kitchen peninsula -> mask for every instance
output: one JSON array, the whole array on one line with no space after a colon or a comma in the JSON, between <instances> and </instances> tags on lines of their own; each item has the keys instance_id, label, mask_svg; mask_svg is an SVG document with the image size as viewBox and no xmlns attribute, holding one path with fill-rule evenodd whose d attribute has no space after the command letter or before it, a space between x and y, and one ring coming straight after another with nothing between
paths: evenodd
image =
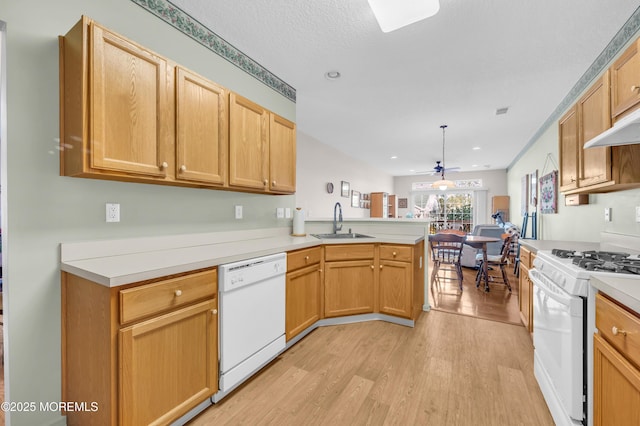
<instances>
[{"instance_id":1,"label":"kitchen peninsula","mask_svg":"<svg viewBox=\"0 0 640 426\"><path fill-rule=\"evenodd\" d=\"M415 228L401 227L391 234L389 228L354 225L355 230L367 232L367 238L327 240L309 236L293 237L289 227L238 231L61 244L63 349L63 393L68 400L99 402L99 412L67 413L69 424L138 424L156 421L164 423L194 414L227 395L218 388L219 321L224 321L218 285L219 266L278 253L287 253L286 284L286 349L319 326L380 319L411 327L424 306L424 235ZM248 321L261 321L248 315Z\"/></svg>"}]
</instances>

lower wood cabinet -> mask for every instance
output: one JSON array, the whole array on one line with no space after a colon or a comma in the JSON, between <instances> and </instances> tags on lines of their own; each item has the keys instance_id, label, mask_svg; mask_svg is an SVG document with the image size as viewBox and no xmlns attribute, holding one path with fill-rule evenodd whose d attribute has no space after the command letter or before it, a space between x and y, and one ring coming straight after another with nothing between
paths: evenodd
<instances>
[{"instance_id":1,"label":"lower wood cabinet","mask_svg":"<svg viewBox=\"0 0 640 426\"><path fill-rule=\"evenodd\" d=\"M521 320L526 329L531 333L533 332L533 284L529 277L529 270L532 265L535 254L531 253L527 248L521 246L520 249L519 274L519 290L518 294L519 310Z\"/></svg>"},{"instance_id":2,"label":"lower wood cabinet","mask_svg":"<svg viewBox=\"0 0 640 426\"><path fill-rule=\"evenodd\" d=\"M374 312L374 283L375 277L374 258L359 260L325 262L324 301L324 317L334 317Z\"/></svg>"},{"instance_id":3,"label":"lower wood cabinet","mask_svg":"<svg viewBox=\"0 0 640 426\"><path fill-rule=\"evenodd\" d=\"M287 253L286 301L286 319L285 323L286 339L289 340L313 324L321 318L322 292L322 274L321 265L322 247L309 248Z\"/></svg>"},{"instance_id":4,"label":"lower wood cabinet","mask_svg":"<svg viewBox=\"0 0 640 426\"><path fill-rule=\"evenodd\" d=\"M360 244L326 245L325 250L324 277L324 317L332 317L378 312L386 314L415 320L421 311L424 300L424 268L423 263L424 241L414 245L378 244Z\"/></svg>"},{"instance_id":5,"label":"lower wood cabinet","mask_svg":"<svg viewBox=\"0 0 640 426\"><path fill-rule=\"evenodd\" d=\"M66 412L68 425L118 425L169 424L218 391L218 353L217 270L207 270L114 288L110 288L67 273L63 274L63 401L95 401L100 409L94 412Z\"/></svg>"},{"instance_id":6,"label":"lower wood cabinet","mask_svg":"<svg viewBox=\"0 0 640 426\"><path fill-rule=\"evenodd\" d=\"M424 301L424 275L423 264L424 241L414 246L383 244L380 247L379 274L379 297L378 312L406 318L416 319L422 309Z\"/></svg>"},{"instance_id":7,"label":"lower wood cabinet","mask_svg":"<svg viewBox=\"0 0 640 426\"><path fill-rule=\"evenodd\" d=\"M593 335L594 344L594 425L598 426L615 425L640 425L640 371L638 367L640 340L638 332L640 331L640 317L630 312L608 299L599 294L596 298L596 326L599 332Z\"/></svg>"}]
</instances>

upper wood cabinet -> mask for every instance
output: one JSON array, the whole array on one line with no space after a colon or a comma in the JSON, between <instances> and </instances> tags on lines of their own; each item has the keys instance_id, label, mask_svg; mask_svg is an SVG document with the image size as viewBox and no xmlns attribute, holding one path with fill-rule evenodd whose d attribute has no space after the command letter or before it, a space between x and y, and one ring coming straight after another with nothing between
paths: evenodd
<instances>
[{"instance_id":1,"label":"upper wood cabinet","mask_svg":"<svg viewBox=\"0 0 640 426\"><path fill-rule=\"evenodd\" d=\"M296 178L296 128L295 124L187 69L101 26L85 16L66 35L59 38L60 58L60 130L60 175L198 187L233 189L239 191L284 194L294 193Z\"/></svg>"},{"instance_id":2,"label":"upper wood cabinet","mask_svg":"<svg viewBox=\"0 0 640 426\"><path fill-rule=\"evenodd\" d=\"M611 147L602 147L583 149L584 144L594 137L611 127L611 119L609 97L609 72L607 71L587 92L577 103L578 129L578 146L579 164L578 187L584 187L611 181Z\"/></svg>"},{"instance_id":3,"label":"upper wood cabinet","mask_svg":"<svg viewBox=\"0 0 640 426\"><path fill-rule=\"evenodd\" d=\"M577 188L578 182L578 136L577 131L578 127L578 123L576 107L574 106L560 119L559 126L559 136L560 180L559 184L561 192Z\"/></svg>"},{"instance_id":4,"label":"upper wood cabinet","mask_svg":"<svg viewBox=\"0 0 640 426\"><path fill-rule=\"evenodd\" d=\"M627 145L608 147L583 148L584 144L611 127L616 106L615 93L616 89L609 85L619 84L623 74L613 66L602 75L585 93L579 100L559 121L560 191L566 194L607 192L640 187L640 169L636 166L640 160L640 145ZM625 113L630 111L635 104L628 101ZM622 56L616 64L627 56Z\"/></svg>"},{"instance_id":5,"label":"upper wood cabinet","mask_svg":"<svg viewBox=\"0 0 640 426\"><path fill-rule=\"evenodd\" d=\"M259 105L243 97L232 92L230 96L230 127L229 150L229 185L235 187L258 189L264 191L268 191L268 178L269 146L268 142L269 132L269 112Z\"/></svg>"},{"instance_id":6,"label":"upper wood cabinet","mask_svg":"<svg viewBox=\"0 0 640 426\"><path fill-rule=\"evenodd\" d=\"M230 96L229 180L230 187L247 188L260 191L279 193L294 193L296 176L296 131L295 124L271 112L259 105L239 95L232 92Z\"/></svg>"},{"instance_id":7,"label":"upper wood cabinet","mask_svg":"<svg viewBox=\"0 0 640 426\"><path fill-rule=\"evenodd\" d=\"M611 75L611 102L612 116L614 122L633 109L640 103L640 57L639 53L640 39L638 39L614 62L610 69Z\"/></svg>"},{"instance_id":8,"label":"upper wood cabinet","mask_svg":"<svg viewBox=\"0 0 640 426\"><path fill-rule=\"evenodd\" d=\"M206 79L190 71L178 66L176 72L176 179L210 184L225 185L227 180L228 122L228 93L225 89Z\"/></svg>"},{"instance_id":9,"label":"upper wood cabinet","mask_svg":"<svg viewBox=\"0 0 640 426\"><path fill-rule=\"evenodd\" d=\"M84 16L61 40L61 135L61 171L64 175L100 177L119 176L125 179L129 176L145 177L154 180L164 180L173 159L170 147L172 143L171 127L169 123L171 111L168 94L171 83L168 77L167 61L150 51L111 32Z\"/></svg>"},{"instance_id":10,"label":"upper wood cabinet","mask_svg":"<svg viewBox=\"0 0 640 426\"><path fill-rule=\"evenodd\" d=\"M269 188L272 192L285 193L294 193L296 186L296 129L295 124L273 113L270 113L269 137L269 169L270 181Z\"/></svg>"}]
</instances>

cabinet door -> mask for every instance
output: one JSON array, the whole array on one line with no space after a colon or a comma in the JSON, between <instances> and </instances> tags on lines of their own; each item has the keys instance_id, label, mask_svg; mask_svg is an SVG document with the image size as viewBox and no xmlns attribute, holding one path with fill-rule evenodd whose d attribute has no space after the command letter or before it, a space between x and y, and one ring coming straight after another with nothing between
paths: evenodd
<instances>
[{"instance_id":1,"label":"cabinet door","mask_svg":"<svg viewBox=\"0 0 640 426\"><path fill-rule=\"evenodd\" d=\"M225 89L208 80L181 67L177 67L176 107L176 179L185 180L209 184L222 185L226 184L227 172L228 122L228 95Z\"/></svg>"},{"instance_id":2,"label":"cabinet door","mask_svg":"<svg viewBox=\"0 0 640 426\"><path fill-rule=\"evenodd\" d=\"M561 119L559 123L559 146L560 168L560 190L565 191L577 188L578 180L578 122L575 106L566 114Z\"/></svg>"},{"instance_id":3,"label":"cabinet door","mask_svg":"<svg viewBox=\"0 0 640 426\"><path fill-rule=\"evenodd\" d=\"M519 307L521 320L526 329L530 332L532 331L532 322L531 318L532 308L532 284L529 278L529 269L521 262L519 266L520 270L519 271Z\"/></svg>"},{"instance_id":4,"label":"cabinet door","mask_svg":"<svg viewBox=\"0 0 640 426\"><path fill-rule=\"evenodd\" d=\"M269 152L268 141L269 113L264 108L234 93L230 93L230 124L229 147L229 185L237 187L268 190L268 158Z\"/></svg>"},{"instance_id":5,"label":"cabinet door","mask_svg":"<svg viewBox=\"0 0 640 426\"><path fill-rule=\"evenodd\" d=\"M270 118L269 133L270 131L269 146L270 189L272 192L287 193L294 193L296 185L296 129L295 124L283 118L271 113Z\"/></svg>"},{"instance_id":6,"label":"cabinet door","mask_svg":"<svg viewBox=\"0 0 640 426\"><path fill-rule=\"evenodd\" d=\"M167 95L168 74L166 61L150 52L119 37L94 23L90 28L90 48L91 48L89 77L90 93L90 159L92 168L158 177L166 177L169 158L165 157L167 148L171 143L166 120L173 120L168 114L170 110Z\"/></svg>"},{"instance_id":7,"label":"cabinet door","mask_svg":"<svg viewBox=\"0 0 640 426\"><path fill-rule=\"evenodd\" d=\"M578 150L579 154L579 187L585 187L611 180L611 147L599 147L583 149L584 144L593 138L611 127L611 121L609 95L609 72L604 74L577 103L579 126Z\"/></svg>"},{"instance_id":8,"label":"cabinet door","mask_svg":"<svg viewBox=\"0 0 640 426\"><path fill-rule=\"evenodd\" d=\"M325 262L325 317L333 317L374 312L374 269L373 260L360 260L358 261Z\"/></svg>"},{"instance_id":9,"label":"cabinet door","mask_svg":"<svg viewBox=\"0 0 640 426\"><path fill-rule=\"evenodd\" d=\"M217 342L217 298L184 308L120 330L120 362L119 377L120 389L119 400L121 425L166 424L184 414L218 390Z\"/></svg>"},{"instance_id":10,"label":"cabinet door","mask_svg":"<svg viewBox=\"0 0 640 426\"><path fill-rule=\"evenodd\" d=\"M640 371L631 364L618 352L602 338L597 333L594 337L594 425L598 426L617 425L640 425Z\"/></svg>"},{"instance_id":11,"label":"cabinet door","mask_svg":"<svg viewBox=\"0 0 640 426\"><path fill-rule=\"evenodd\" d=\"M638 50L640 39L631 45L614 63L611 67L611 97L612 115L614 122L640 102L640 56Z\"/></svg>"},{"instance_id":12,"label":"cabinet door","mask_svg":"<svg viewBox=\"0 0 640 426\"><path fill-rule=\"evenodd\" d=\"M379 274L380 285L379 302L379 312L407 318L411 318L412 312L412 272L411 263L386 260L381 260Z\"/></svg>"},{"instance_id":13,"label":"cabinet door","mask_svg":"<svg viewBox=\"0 0 640 426\"><path fill-rule=\"evenodd\" d=\"M286 290L286 338L289 340L320 319L321 293L321 275L319 264L315 264L293 272L287 273Z\"/></svg>"}]
</instances>

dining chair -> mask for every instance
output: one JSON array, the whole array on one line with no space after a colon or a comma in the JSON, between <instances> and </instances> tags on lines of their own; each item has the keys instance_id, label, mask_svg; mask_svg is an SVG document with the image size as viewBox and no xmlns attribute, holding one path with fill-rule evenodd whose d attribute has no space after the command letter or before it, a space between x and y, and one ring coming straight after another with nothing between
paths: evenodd
<instances>
[{"instance_id":1,"label":"dining chair","mask_svg":"<svg viewBox=\"0 0 640 426\"><path fill-rule=\"evenodd\" d=\"M460 260L462 249L466 236L463 231L461 235L457 232L441 232L429 236L429 242L433 264L433 269L431 277L432 284L441 280L458 280L460 292L463 290L463 275ZM445 272L452 272L455 271L457 278L454 278ZM438 273L443 271L443 275Z\"/></svg>"},{"instance_id":2,"label":"dining chair","mask_svg":"<svg viewBox=\"0 0 640 426\"><path fill-rule=\"evenodd\" d=\"M487 255L487 270L491 269L495 267L499 268L501 272L501 282L505 284L510 293L512 290L505 268L509 263L509 259L511 252L511 245L512 239L516 236L513 234L504 233L501 235L503 243L500 255ZM476 287L479 287L483 277L483 262L482 255L478 254L478 259L480 266L476 275ZM499 282L500 277L493 275L489 275L487 280L494 282Z\"/></svg>"}]
</instances>

